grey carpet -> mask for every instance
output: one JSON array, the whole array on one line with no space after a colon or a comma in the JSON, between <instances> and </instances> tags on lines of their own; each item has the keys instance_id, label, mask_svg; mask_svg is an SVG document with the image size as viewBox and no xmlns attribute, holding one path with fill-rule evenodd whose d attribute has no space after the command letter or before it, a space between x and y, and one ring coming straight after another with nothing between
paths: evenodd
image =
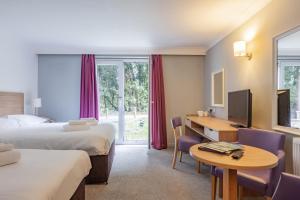
<instances>
[{"instance_id":1,"label":"grey carpet","mask_svg":"<svg viewBox=\"0 0 300 200\"><path fill-rule=\"evenodd\" d=\"M201 168L201 174L197 174L195 161L187 155L183 155L183 162L181 163L177 162L176 170L171 169L172 153L172 149L158 151L156 150L150 150L145 146L116 146L116 154L108 185L88 185L86 188L86 200L197 200L211 200L211 187L209 169L206 165Z\"/></svg>"}]
</instances>

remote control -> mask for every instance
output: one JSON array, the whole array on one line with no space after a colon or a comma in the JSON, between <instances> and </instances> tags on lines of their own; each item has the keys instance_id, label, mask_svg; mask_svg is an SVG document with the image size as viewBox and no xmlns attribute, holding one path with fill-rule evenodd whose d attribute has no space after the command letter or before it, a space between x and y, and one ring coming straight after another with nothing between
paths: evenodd
<instances>
[{"instance_id":1,"label":"remote control","mask_svg":"<svg viewBox=\"0 0 300 200\"><path fill-rule=\"evenodd\" d=\"M239 159L243 156L244 152L240 150L233 152L231 156L233 159Z\"/></svg>"}]
</instances>

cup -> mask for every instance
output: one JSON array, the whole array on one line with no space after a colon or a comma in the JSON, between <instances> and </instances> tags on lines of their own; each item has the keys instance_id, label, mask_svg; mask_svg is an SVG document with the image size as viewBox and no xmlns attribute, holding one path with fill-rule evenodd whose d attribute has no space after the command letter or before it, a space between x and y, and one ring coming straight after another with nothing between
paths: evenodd
<instances>
[{"instance_id":1,"label":"cup","mask_svg":"<svg viewBox=\"0 0 300 200\"><path fill-rule=\"evenodd\" d=\"M203 112L203 116L206 117L208 117L208 111L204 111L206 112Z\"/></svg>"},{"instance_id":2,"label":"cup","mask_svg":"<svg viewBox=\"0 0 300 200\"><path fill-rule=\"evenodd\" d=\"M203 117L204 113L203 111L197 111L197 113L199 117Z\"/></svg>"}]
</instances>

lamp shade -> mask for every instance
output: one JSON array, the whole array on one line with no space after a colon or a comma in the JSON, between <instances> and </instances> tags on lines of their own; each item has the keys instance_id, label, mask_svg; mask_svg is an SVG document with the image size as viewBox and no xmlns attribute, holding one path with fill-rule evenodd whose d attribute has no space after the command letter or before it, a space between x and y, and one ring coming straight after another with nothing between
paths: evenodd
<instances>
[{"instance_id":1,"label":"lamp shade","mask_svg":"<svg viewBox=\"0 0 300 200\"><path fill-rule=\"evenodd\" d=\"M247 56L246 43L245 41L238 41L234 42L233 47L234 45L234 56Z\"/></svg>"},{"instance_id":2,"label":"lamp shade","mask_svg":"<svg viewBox=\"0 0 300 200\"><path fill-rule=\"evenodd\" d=\"M34 108L38 108L42 107L42 105L41 98L36 98L35 100L34 98L33 105Z\"/></svg>"}]
</instances>

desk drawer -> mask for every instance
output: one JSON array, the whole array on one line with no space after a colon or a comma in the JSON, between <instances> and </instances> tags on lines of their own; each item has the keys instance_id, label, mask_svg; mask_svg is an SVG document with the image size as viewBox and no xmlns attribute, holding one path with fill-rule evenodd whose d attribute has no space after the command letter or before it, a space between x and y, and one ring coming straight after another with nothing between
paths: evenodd
<instances>
[{"instance_id":1,"label":"desk drawer","mask_svg":"<svg viewBox=\"0 0 300 200\"><path fill-rule=\"evenodd\" d=\"M217 131L215 131L211 129L205 127L204 130L204 134L209 138L215 141L219 141L219 132Z\"/></svg>"}]
</instances>

